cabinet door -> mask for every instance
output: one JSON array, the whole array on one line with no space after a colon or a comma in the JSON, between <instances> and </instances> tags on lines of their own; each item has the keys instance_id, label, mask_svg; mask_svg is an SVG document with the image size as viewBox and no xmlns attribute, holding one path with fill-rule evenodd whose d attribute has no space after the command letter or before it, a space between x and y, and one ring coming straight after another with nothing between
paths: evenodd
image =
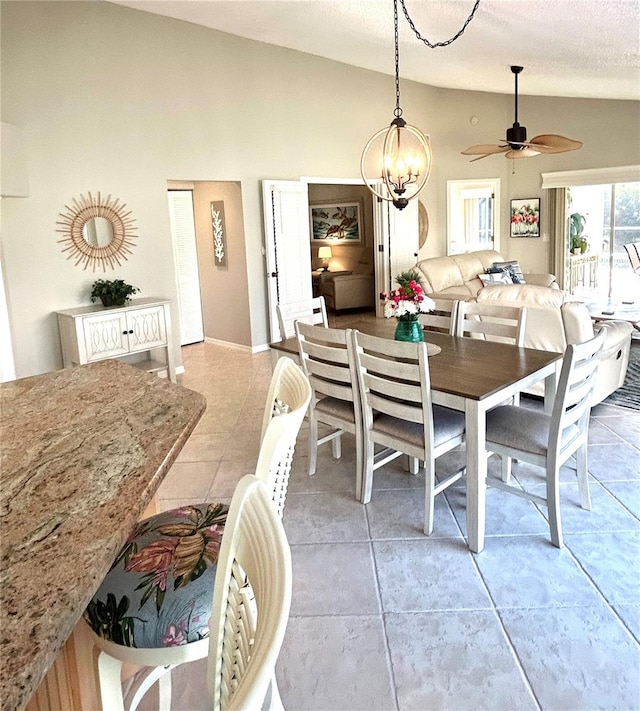
<instances>
[{"instance_id":1,"label":"cabinet door","mask_svg":"<svg viewBox=\"0 0 640 711\"><path fill-rule=\"evenodd\" d=\"M86 352L87 362L95 361L126 354L129 350L126 318L123 312L103 314L83 318L83 325L84 341Z\"/></svg>"},{"instance_id":2,"label":"cabinet door","mask_svg":"<svg viewBox=\"0 0 640 711\"><path fill-rule=\"evenodd\" d=\"M133 352L147 350L151 348L163 346L167 345L167 341L164 306L161 306L147 308L137 309L127 312L126 317L129 342L129 351Z\"/></svg>"}]
</instances>

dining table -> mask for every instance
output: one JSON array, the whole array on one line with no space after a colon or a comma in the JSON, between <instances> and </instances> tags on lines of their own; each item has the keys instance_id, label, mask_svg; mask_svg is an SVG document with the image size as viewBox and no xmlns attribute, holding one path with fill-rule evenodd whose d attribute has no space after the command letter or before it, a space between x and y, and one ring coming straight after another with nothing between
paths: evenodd
<instances>
[{"instance_id":1,"label":"dining table","mask_svg":"<svg viewBox=\"0 0 640 711\"><path fill-rule=\"evenodd\" d=\"M561 353L520 347L508 343L491 341L480 338L453 336L442 332L424 330L424 341L439 347L440 351L428 358L433 402L465 413L466 473L466 517L468 545L471 551L478 553L484 549L487 466L486 435L486 412L510 399L535 383L544 380L545 388L544 404L545 412L550 413L555 393L559 368L563 357ZM396 319L357 319L341 322L341 328L353 328L367 334L385 338L394 338ZM298 347L296 338L289 338L271 344L273 359L286 355L297 357Z\"/></svg>"}]
</instances>

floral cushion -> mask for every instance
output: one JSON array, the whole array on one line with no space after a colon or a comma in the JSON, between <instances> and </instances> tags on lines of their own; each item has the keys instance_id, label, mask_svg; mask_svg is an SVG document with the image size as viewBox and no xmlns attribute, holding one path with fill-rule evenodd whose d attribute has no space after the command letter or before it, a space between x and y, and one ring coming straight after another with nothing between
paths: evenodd
<instances>
[{"instance_id":1,"label":"floral cushion","mask_svg":"<svg viewBox=\"0 0 640 711\"><path fill-rule=\"evenodd\" d=\"M228 510L226 505L205 503L167 511L140 522L127 541L85 612L84 617L95 633L117 644L141 648L158 648L181 645L197 641L208 636L214 582L220 547Z\"/></svg>"}]
</instances>

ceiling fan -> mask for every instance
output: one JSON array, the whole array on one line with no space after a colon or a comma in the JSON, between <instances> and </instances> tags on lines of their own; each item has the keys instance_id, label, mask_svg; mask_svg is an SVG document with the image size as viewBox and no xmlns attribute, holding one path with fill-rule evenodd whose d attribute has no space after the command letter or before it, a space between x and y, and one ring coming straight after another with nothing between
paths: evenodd
<instances>
[{"instance_id":1,"label":"ceiling fan","mask_svg":"<svg viewBox=\"0 0 640 711\"><path fill-rule=\"evenodd\" d=\"M541 134L528 141L526 127L518 124L518 76L524 68L520 66L510 66L515 78L515 119L512 127L507 129L506 138L499 145L489 144L481 144L472 146L461 152L464 155L472 155L477 156L471 162L485 158L491 155L503 153L507 159L529 158L541 154L561 153L579 149L583 146L582 142L555 134Z\"/></svg>"}]
</instances>

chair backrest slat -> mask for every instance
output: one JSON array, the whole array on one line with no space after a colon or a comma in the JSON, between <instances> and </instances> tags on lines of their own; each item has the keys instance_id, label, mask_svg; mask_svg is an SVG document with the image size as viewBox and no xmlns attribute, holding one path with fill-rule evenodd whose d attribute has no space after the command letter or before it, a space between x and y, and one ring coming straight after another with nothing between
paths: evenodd
<instances>
[{"instance_id":1,"label":"chair backrest slat","mask_svg":"<svg viewBox=\"0 0 640 711\"><path fill-rule=\"evenodd\" d=\"M290 608L292 584L291 554L283 527L271 503L265 485L254 476L248 475L240 481L234 493L227 519L216 572L210 629L207 683L209 708L219 711L231 711L235 709L261 708L273 676L277 659L284 637Z\"/></svg>"},{"instance_id":2,"label":"chair backrest slat","mask_svg":"<svg viewBox=\"0 0 640 711\"><path fill-rule=\"evenodd\" d=\"M568 345L564 356L551 418L549 446L550 450L560 451L563 441L563 434L569 426L577 425L586 436L588 420L590 414L592 394L594 386L601 352L604 340L604 331L600 331L594 338L582 343Z\"/></svg>"},{"instance_id":3,"label":"chair backrest slat","mask_svg":"<svg viewBox=\"0 0 640 711\"><path fill-rule=\"evenodd\" d=\"M425 450L433 448L433 427L430 382L426 344L394 341L380 338L354 331L353 338L355 346L363 411L368 428L372 426L374 412L383 413L394 417L423 425Z\"/></svg>"},{"instance_id":4,"label":"chair backrest slat","mask_svg":"<svg viewBox=\"0 0 640 711\"><path fill-rule=\"evenodd\" d=\"M272 377L264 414L262 439L256 467L256 476L264 482L270 492L277 511L282 517L296 440L312 395L312 389L302 369L289 358L283 356L276 363Z\"/></svg>"},{"instance_id":5,"label":"chair backrest slat","mask_svg":"<svg viewBox=\"0 0 640 711\"><path fill-rule=\"evenodd\" d=\"M458 336L475 335L481 335L487 340L512 343L521 347L524 343L526 320L526 308L485 302L480 303L471 301L458 303L457 316L454 334Z\"/></svg>"},{"instance_id":6,"label":"chair backrest slat","mask_svg":"<svg viewBox=\"0 0 640 711\"><path fill-rule=\"evenodd\" d=\"M295 322L298 321L315 325L322 325L328 328L328 319L324 297L320 296L314 298L286 304L277 304L276 309L281 339L291 338L295 336Z\"/></svg>"},{"instance_id":7,"label":"chair backrest slat","mask_svg":"<svg viewBox=\"0 0 640 711\"><path fill-rule=\"evenodd\" d=\"M438 299L433 299L435 306L433 310L425 314L419 314L419 321L425 330L430 331L440 332L453 335L457 318L458 300Z\"/></svg>"}]
</instances>

